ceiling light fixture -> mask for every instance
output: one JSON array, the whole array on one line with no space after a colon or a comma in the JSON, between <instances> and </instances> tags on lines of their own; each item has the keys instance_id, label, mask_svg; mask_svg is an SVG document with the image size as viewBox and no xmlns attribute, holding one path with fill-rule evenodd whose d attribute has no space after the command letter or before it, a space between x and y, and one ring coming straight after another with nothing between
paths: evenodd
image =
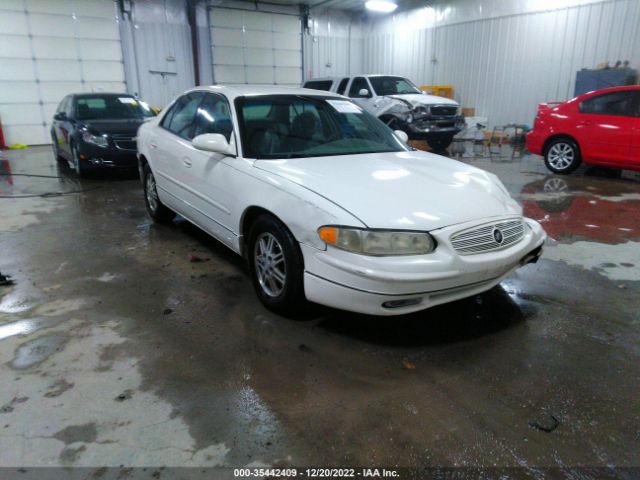
<instances>
[{"instance_id":1,"label":"ceiling light fixture","mask_svg":"<svg viewBox=\"0 0 640 480\"><path fill-rule=\"evenodd\" d=\"M369 10L377 12L387 13L391 13L397 8L397 4L387 0L369 0L365 3L365 7Z\"/></svg>"}]
</instances>

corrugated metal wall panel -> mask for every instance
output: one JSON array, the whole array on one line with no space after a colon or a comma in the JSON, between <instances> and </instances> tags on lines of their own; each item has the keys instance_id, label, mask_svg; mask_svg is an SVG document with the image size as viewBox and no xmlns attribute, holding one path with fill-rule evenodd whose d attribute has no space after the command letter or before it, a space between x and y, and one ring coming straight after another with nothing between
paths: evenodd
<instances>
[{"instance_id":1,"label":"corrugated metal wall panel","mask_svg":"<svg viewBox=\"0 0 640 480\"><path fill-rule=\"evenodd\" d=\"M573 5L567 8L518 13L481 19L476 18L479 10L470 8L466 13L474 19L468 20L459 12L448 13L449 17L437 9L430 15L427 9L405 12L384 19L372 21L364 42L365 71L373 73L384 73L408 76L418 84L450 84L455 87L456 97L464 106L476 108L477 115L488 116L490 124L524 123L531 124L538 102L570 99L573 93L576 71L605 61L630 60L633 66L640 69L640 3L636 0L611 0ZM519 6L509 7L510 2L501 2L502 10L496 4L493 13L518 11Z\"/></svg>"},{"instance_id":2,"label":"corrugated metal wall panel","mask_svg":"<svg viewBox=\"0 0 640 480\"><path fill-rule=\"evenodd\" d=\"M190 28L187 19L186 2L182 0L146 0L142 2L134 2L131 19L125 18L120 27L129 91L138 94L153 106L162 107L168 103L177 95L185 90L194 86L194 75Z\"/></svg>"},{"instance_id":3,"label":"corrugated metal wall panel","mask_svg":"<svg viewBox=\"0 0 640 480\"><path fill-rule=\"evenodd\" d=\"M211 60L213 67L213 78L216 83L227 84L258 84L299 86L302 81L302 44L300 19L298 14L290 14L222 7L210 7L209 12L209 22L211 29Z\"/></svg>"},{"instance_id":4,"label":"corrugated metal wall panel","mask_svg":"<svg viewBox=\"0 0 640 480\"><path fill-rule=\"evenodd\" d=\"M304 36L305 79L321 77L335 77L359 73L363 71L365 61L363 57L364 47L363 30L363 22L361 18L352 13L344 11L327 10L323 11L314 11L311 16L311 24Z\"/></svg>"}]
</instances>

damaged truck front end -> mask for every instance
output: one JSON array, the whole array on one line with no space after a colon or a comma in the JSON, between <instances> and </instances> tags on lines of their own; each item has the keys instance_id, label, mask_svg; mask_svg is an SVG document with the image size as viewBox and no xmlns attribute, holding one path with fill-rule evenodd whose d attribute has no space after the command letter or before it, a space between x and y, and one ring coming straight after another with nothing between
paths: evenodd
<instances>
[{"instance_id":1,"label":"damaged truck front end","mask_svg":"<svg viewBox=\"0 0 640 480\"><path fill-rule=\"evenodd\" d=\"M379 118L394 130L402 130L406 132L410 140L425 140L433 150L440 150L447 148L452 141L454 136L464 128L464 117L460 112L459 106L452 104L415 104L402 98L389 96L380 98L377 108Z\"/></svg>"}]
</instances>

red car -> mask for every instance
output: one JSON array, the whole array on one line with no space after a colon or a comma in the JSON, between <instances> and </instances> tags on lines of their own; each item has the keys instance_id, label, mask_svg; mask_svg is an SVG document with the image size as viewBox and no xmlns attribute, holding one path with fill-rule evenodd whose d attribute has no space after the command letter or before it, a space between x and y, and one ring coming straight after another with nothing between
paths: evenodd
<instances>
[{"instance_id":1,"label":"red car","mask_svg":"<svg viewBox=\"0 0 640 480\"><path fill-rule=\"evenodd\" d=\"M622 169L640 170L640 85L610 88L586 93L564 103L543 103L539 105L533 130L527 134L527 147L530 152L544 156L546 166L554 173L566 174L575 170L581 162Z\"/></svg>"}]
</instances>

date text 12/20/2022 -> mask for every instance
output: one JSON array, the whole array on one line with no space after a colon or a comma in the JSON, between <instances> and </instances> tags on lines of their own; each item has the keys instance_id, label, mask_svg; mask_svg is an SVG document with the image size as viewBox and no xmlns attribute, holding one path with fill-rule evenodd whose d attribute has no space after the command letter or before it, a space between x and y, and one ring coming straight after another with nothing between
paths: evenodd
<instances>
[{"instance_id":1,"label":"date text 12/20/2022","mask_svg":"<svg viewBox=\"0 0 640 480\"><path fill-rule=\"evenodd\" d=\"M271 477L280 478L360 478L399 478L398 470L382 468L306 468L302 469L292 468L240 468L234 470L234 477L239 478L267 478Z\"/></svg>"}]
</instances>

